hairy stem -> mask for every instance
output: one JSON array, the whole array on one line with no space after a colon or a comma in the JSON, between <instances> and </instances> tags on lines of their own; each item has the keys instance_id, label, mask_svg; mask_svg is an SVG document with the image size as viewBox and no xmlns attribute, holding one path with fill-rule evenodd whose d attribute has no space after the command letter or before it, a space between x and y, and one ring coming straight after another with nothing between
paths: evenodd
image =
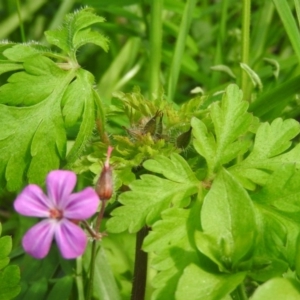
<instances>
[{"instance_id":1,"label":"hairy stem","mask_svg":"<svg viewBox=\"0 0 300 300\"><path fill-rule=\"evenodd\" d=\"M131 300L143 300L145 295L146 286L147 268L147 264L148 254L141 249L144 239L147 235L149 230L145 225L137 234L136 244L135 261L133 283L132 289Z\"/></svg>"}]
</instances>

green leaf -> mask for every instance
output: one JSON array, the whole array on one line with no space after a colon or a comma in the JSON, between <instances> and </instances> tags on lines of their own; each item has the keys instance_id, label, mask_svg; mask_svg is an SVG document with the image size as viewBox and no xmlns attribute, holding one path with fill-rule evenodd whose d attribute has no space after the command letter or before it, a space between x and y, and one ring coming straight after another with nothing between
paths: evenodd
<instances>
[{"instance_id":1,"label":"green leaf","mask_svg":"<svg viewBox=\"0 0 300 300\"><path fill-rule=\"evenodd\" d=\"M228 171L224 170L218 174L205 198L201 212L201 223L205 235L209 236L213 242L212 247L219 247L217 260L226 268L230 269L236 267L252 249L254 242L256 230L256 225L253 204L247 192L232 176ZM201 242L197 240L197 245L200 251L210 256L210 253L207 253L207 248L202 246ZM211 251L215 252L215 248Z\"/></svg>"},{"instance_id":2,"label":"green leaf","mask_svg":"<svg viewBox=\"0 0 300 300\"><path fill-rule=\"evenodd\" d=\"M257 73L246 64L244 63L240 63L241 68L246 72L250 79L252 83L255 88L256 88L257 86L260 91L263 89L263 85L260 78Z\"/></svg>"},{"instance_id":3,"label":"green leaf","mask_svg":"<svg viewBox=\"0 0 300 300\"><path fill-rule=\"evenodd\" d=\"M0 178L5 176L7 183L7 187L10 191L21 189L25 177L25 170L28 170L27 175L30 182L34 182L42 184L47 173L53 169L57 169L61 158L64 158L66 149L66 137L61 110L61 100L68 85L75 75L73 71L64 71L58 68L50 59L40 56L28 59L24 63L25 71L14 74L9 80L8 84L4 85L0 88L0 92L4 101L11 106L0 104L0 126L5 129L0 132L0 146L3 151L0 160ZM22 102L23 106L13 106L21 104Z\"/></svg>"},{"instance_id":4,"label":"green leaf","mask_svg":"<svg viewBox=\"0 0 300 300\"><path fill-rule=\"evenodd\" d=\"M172 207L162 212L162 220L157 221L152 227L152 229L149 234L145 239L143 245L143 249L148 252L159 252L168 247L178 243L181 239L186 238L187 232L186 224L191 216L191 209L176 208ZM190 219L190 222L194 220L194 225L193 230L200 226L200 218L196 219L195 220ZM193 232L188 232L189 236Z\"/></svg>"},{"instance_id":5,"label":"green leaf","mask_svg":"<svg viewBox=\"0 0 300 300\"><path fill-rule=\"evenodd\" d=\"M162 156L158 156L154 159L150 159L144 162L143 166L148 170L156 173L161 174L166 178L175 182L183 183L188 180L196 184L199 182L194 173L184 158L177 153L173 153L169 158Z\"/></svg>"},{"instance_id":6,"label":"green leaf","mask_svg":"<svg viewBox=\"0 0 300 300\"><path fill-rule=\"evenodd\" d=\"M246 188L253 189L255 188L254 182L263 186L268 178L268 173L265 171L273 171L280 165L284 163L299 163L300 148L297 146L289 152L285 152L291 147L292 142L291 141L294 137L298 135L300 131L300 124L294 119L283 120L280 118L274 120L271 124L267 123L262 123L258 129L256 134L253 148L251 152L244 161L228 169Z\"/></svg>"},{"instance_id":7,"label":"green leaf","mask_svg":"<svg viewBox=\"0 0 300 300\"><path fill-rule=\"evenodd\" d=\"M0 238L0 270L7 266L10 260L8 256L10 254L12 247L12 241L11 237L7 236L5 236Z\"/></svg>"},{"instance_id":8,"label":"green leaf","mask_svg":"<svg viewBox=\"0 0 300 300\"><path fill-rule=\"evenodd\" d=\"M106 51L108 50L108 40L104 36L97 32L90 31L90 27L91 25L104 22L104 18L101 17L94 14L92 9L88 8L84 8L74 13L66 15L63 25L61 28L45 32L46 38L49 43L58 47L61 49L73 59L75 60L76 51L82 46L88 43L93 43L101 47Z\"/></svg>"},{"instance_id":9,"label":"green leaf","mask_svg":"<svg viewBox=\"0 0 300 300\"><path fill-rule=\"evenodd\" d=\"M144 242L143 248L145 251L155 253L154 257L151 261L151 266L158 271L152 281L152 285L155 289L153 295L153 299L174 299L174 288L177 284L185 268L191 264L195 264L202 266L206 264L208 260L198 252L194 244L194 235L195 231L200 229L200 220L199 216L201 205L200 200L195 200L188 209L178 208L170 208L162 213L162 220L156 221Z\"/></svg>"},{"instance_id":10,"label":"green leaf","mask_svg":"<svg viewBox=\"0 0 300 300\"><path fill-rule=\"evenodd\" d=\"M109 236L104 238L101 242L104 248L110 265L118 286L122 299L129 299L131 294L132 284L132 276L127 276L133 273L135 250L136 234L130 234L125 232L118 234L109 234ZM115 258L118 257L118 259Z\"/></svg>"},{"instance_id":11,"label":"green leaf","mask_svg":"<svg viewBox=\"0 0 300 300\"><path fill-rule=\"evenodd\" d=\"M150 226L159 219L162 211L166 209L171 205L182 207L188 205L190 200L190 196L197 193L199 183L196 179L186 162L176 154L172 154L171 159L159 157L145 164L146 169L148 167L159 172L163 172L170 180L151 175L142 175L140 180L136 180L129 185L131 190L120 195L119 200L124 206L119 207L112 212L112 217L107 223L107 229L111 232L121 232L127 229L131 232L136 232L146 224ZM162 171L156 162L162 162L166 169ZM174 164L176 168L174 171Z\"/></svg>"},{"instance_id":12,"label":"green leaf","mask_svg":"<svg viewBox=\"0 0 300 300\"><path fill-rule=\"evenodd\" d=\"M279 167L269 178L265 186L252 196L260 222L260 228L257 247L260 249L260 252L275 258L280 258L288 262L293 267L295 263L295 256L297 252L297 240L300 227L299 223L300 213L300 206L299 202L300 190L299 184L300 178L300 170L293 164L287 164Z\"/></svg>"},{"instance_id":13,"label":"green leaf","mask_svg":"<svg viewBox=\"0 0 300 300\"><path fill-rule=\"evenodd\" d=\"M263 300L267 299L278 300L286 299L293 300L298 300L300 297L300 286L298 281L290 279L282 278L273 278L257 288L257 289L253 295L250 299L251 300Z\"/></svg>"},{"instance_id":14,"label":"green leaf","mask_svg":"<svg viewBox=\"0 0 300 300\"><path fill-rule=\"evenodd\" d=\"M26 293L23 297L22 300L43 299L45 299L47 292L48 288L48 284L46 279L45 278L41 278L33 282L33 283L28 289Z\"/></svg>"},{"instance_id":15,"label":"green leaf","mask_svg":"<svg viewBox=\"0 0 300 300\"><path fill-rule=\"evenodd\" d=\"M23 69L23 66L19 64L15 63L7 63L6 61L4 62L0 61L0 65L1 67L0 71L0 75L6 72L9 72Z\"/></svg>"},{"instance_id":16,"label":"green leaf","mask_svg":"<svg viewBox=\"0 0 300 300\"><path fill-rule=\"evenodd\" d=\"M108 299L121 300L120 293L110 266L107 260L105 252L103 248L100 244L97 244L96 249L95 270L93 284L93 299ZM85 270L89 273L91 265L91 243L88 243L88 246L83 256L83 265Z\"/></svg>"},{"instance_id":17,"label":"green leaf","mask_svg":"<svg viewBox=\"0 0 300 300\"><path fill-rule=\"evenodd\" d=\"M7 49L3 51L3 55L10 61L15 62L23 62L27 60L28 58L39 55L43 55L51 57L64 58L43 45L35 42L29 42L31 43L19 44L13 45L12 47Z\"/></svg>"},{"instance_id":18,"label":"green leaf","mask_svg":"<svg viewBox=\"0 0 300 300\"><path fill-rule=\"evenodd\" d=\"M80 121L80 126L74 143L66 158L67 163L66 168L70 168L83 150L90 138L95 125L95 105L96 99L95 92L92 86L94 81L93 76L87 71L80 69L77 73L77 77L75 81L70 84L64 96L64 101L63 114L66 126L71 127ZM105 120L99 120L101 124L105 124Z\"/></svg>"},{"instance_id":19,"label":"green leaf","mask_svg":"<svg viewBox=\"0 0 300 300\"><path fill-rule=\"evenodd\" d=\"M6 300L11 299L12 299L17 296L20 292L21 288L19 283L20 279L20 271L18 267L14 265L11 265L6 267L3 271L0 271L0 299Z\"/></svg>"},{"instance_id":20,"label":"green leaf","mask_svg":"<svg viewBox=\"0 0 300 300\"><path fill-rule=\"evenodd\" d=\"M263 120L270 120L267 118L267 114L278 108L283 107L282 105L286 105L291 99L294 95L300 91L300 86L296 83L298 83L300 79L300 75L295 77L283 82L283 83L277 85L269 91L258 96L257 100L252 103L249 108L249 111L253 112L256 116L261 118ZM282 110L280 108L280 113ZM274 119L274 117L271 118Z\"/></svg>"},{"instance_id":21,"label":"green leaf","mask_svg":"<svg viewBox=\"0 0 300 300\"><path fill-rule=\"evenodd\" d=\"M8 236L0 237L0 299L6 300L11 299L18 295L21 289L19 282L20 282L20 271L18 266L12 265L8 265L10 260L8 256L10 254L12 247L12 238ZM0 236L2 231L2 226L0 222Z\"/></svg>"},{"instance_id":22,"label":"green leaf","mask_svg":"<svg viewBox=\"0 0 300 300\"><path fill-rule=\"evenodd\" d=\"M274 0L273 1L273 2L280 17L282 21L293 48L293 49L297 56L299 63L300 61L300 47L298 42L296 41L300 40L300 36L298 26L293 15L293 13L289 5L288 1Z\"/></svg>"},{"instance_id":23,"label":"green leaf","mask_svg":"<svg viewBox=\"0 0 300 300\"><path fill-rule=\"evenodd\" d=\"M249 146L249 141L240 139L241 136L246 133L250 126L252 121L252 116L247 112L248 104L246 101L242 101L242 93L236 85L229 85L226 90L221 102L216 102L211 105L210 111L215 133L208 132L208 130L203 122L195 119L192 120L193 133L195 138L194 143L195 148L199 154L203 156L206 160L208 165L208 177L215 173L223 165L229 162L247 150Z\"/></svg>"},{"instance_id":24,"label":"green leaf","mask_svg":"<svg viewBox=\"0 0 300 300\"><path fill-rule=\"evenodd\" d=\"M240 273L232 274L220 275L209 273L200 268L196 264L191 264L186 267L179 281L175 294L176 300L183 300L187 299L192 300L210 300L221 299L230 293L245 279L246 273Z\"/></svg>"},{"instance_id":25,"label":"green leaf","mask_svg":"<svg viewBox=\"0 0 300 300\"><path fill-rule=\"evenodd\" d=\"M69 299L73 283L73 278L70 276L65 276L65 277L58 279L56 283L55 283L48 296L46 299L49 300L65 299Z\"/></svg>"}]
</instances>

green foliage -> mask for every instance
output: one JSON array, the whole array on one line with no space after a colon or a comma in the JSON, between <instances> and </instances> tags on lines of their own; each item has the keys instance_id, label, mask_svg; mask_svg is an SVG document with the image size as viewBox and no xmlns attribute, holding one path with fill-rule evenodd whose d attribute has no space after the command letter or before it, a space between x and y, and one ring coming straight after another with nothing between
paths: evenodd
<instances>
[{"instance_id":1,"label":"green foliage","mask_svg":"<svg viewBox=\"0 0 300 300\"><path fill-rule=\"evenodd\" d=\"M253 300L272 299L276 300L285 299L293 299L295 300L299 298L300 288L299 284L297 281L289 279L283 278L273 278L258 288L254 294L250 299Z\"/></svg>"},{"instance_id":2,"label":"green foliage","mask_svg":"<svg viewBox=\"0 0 300 300\"><path fill-rule=\"evenodd\" d=\"M108 299L112 298L113 299L119 300L121 299L119 290L117 286L106 257L105 251L101 245L97 244L96 252L97 254L95 262L95 276L93 284L93 298L98 299ZM83 264L84 270L88 273L91 267L91 242L88 248L85 253L83 257Z\"/></svg>"},{"instance_id":3,"label":"green foliage","mask_svg":"<svg viewBox=\"0 0 300 300\"><path fill-rule=\"evenodd\" d=\"M90 9L83 9L73 14L67 15L64 25L58 30L48 31L46 35L49 43L55 45L64 51L63 55L54 53L44 47L35 44L9 45L2 53L5 59L2 63L10 65L16 61L24 70L10 76L7 83L0 88L1 98L0 111L1 127L6 129L1 130L0 147L5 150L0 161L0 180L6 180L8 191L18 191L26 181L42 184L46 174L50 171L66 164L70 167L82 151L91 134L94 127L95 115L95 107L100 105L98 98L93 89L94 78L92 74L80 68L77 62L76 55L77 49L87 43L94 43L107 50L107 41L100 33L91 31L89 27L93 24L103 22L103 18L94 15ZM75 132L74 143L71 149L67 151L67 141L71 130ZM103 115L98 114L99 122L104 123ZM48 57L59 59L54 61Z\"/></svg>"},{"instance_id":4,"label":"green foliage","mask_svg":"<svg viewBox=\"0 0 300 300\"><path fill-rule=\"evenodd\" d=\"M220 270L225 271L236 270L240 269L239 264L251 255L256 233L256 224L253 204L250 197L242 186L225 170L220 170L204 200L201 212L201 223L204 233L198 233L196 242L199 250L205 254L218 264Z\"/></svg>"},{"instance_id":5,"label":"green foliage","mask_svg":"<svg viewBox=\"0 0 300 300\"><path fill-rule=\"evenodd\" d=\"M81 174L78 186L92 185L100 174L108 143L114 147L111 162L114 168L115 193L107 208L111 215L106 223L108 235L97 249L93 298L129 299L133 268L134 233L146 226L151 229L142 246L151 258L146 299L270 299L299 299L300 250L299 203L299 115L299 32L295 16L299 19L299 2L285 0L236 2L232 0L217 1L167 0L159 2L130 0L93 1L57 1L22 1L21 14L22 20L18 20L11 0L0 4L0 37L9 39L0 43L0 175L1 217L12 211L10 198L28 182L43 184L47 171L59 168L71 169ZM91 265L90 244L87 253L75 262L61 259L53 246L46 260L38 261L26 256L16 247L11 258L22 269L21 290L18 299L83 299ZM16 280L19 268L8 264L11 239L7 236L0 239L0 298L14 297L20 289ZM18 244L24 228L22 219L18 229L13 218L4 223L6 232L14 231L14 244ZM41 41L25 43L24 34L14 31L19 25L29 39ZM91 5L96 9L86 8L69 12L78 6ZM108 40L102 32L110 36L110 50L108 54ZM112 265L111 269L105 255L104 247ZM197 95L189 101L189 91ZM7 40L23 40L21 44ZM2 297L2 291L12 294ZM1 287L8 283L12 288ZM98 134L92 134L96 127Z\"/></svg>"},{"instance_id":6,"label":"green foliage","mask_svg":"<svg viewBox=\"0 0 300 300\"><path fill-rule=\"evenodd\" d=\"M176 299L190 299L205 300L222 299L236 288L243 280L245 276L245 273L241 273L226 275L213 275L205 271L193 263L185 268L183 275L180 279L176 293Z\"/></svg>"},{"instance_id":7,"label":"green foliage","mask_svg":"<svg viewBox=\"0 0 300 300\"><path fill-rule=\"evenodd\" d=\"M0 237L0 298L4 300L12 299L17 296L20 292L20 271L17 265L9 265L10 260L8 256L10 254L12 247L12 241L11 237L7 236ZM2 231L2 226L0 222L0 236Z\"/></svg>"},{"instance_id":8,"label":"green foliage","mask_svg":"<svg viewBox=\"0 0 300 300\"><path fill-rule=\"evenodd\" d=\"M142 175L141 180L136 181L129 185L131 191L122 194L118 200L125 205L118 208L113 211L113 216L107 223L107 229L112 232L121 232L128 228L130 232L136 232L146 224L150 226L159 218L161 212L171 204L178 207L186 206L190 201L190 196L197 192L198 185L198 181L183 158L177 154L173 154L170 159L162 156L157 158L157 160L149 160L143 165L146 169L166 174L166 180L153 175Z\"/></svg>"},{"instance_id":9,"label":"green foliage","mask_svg":"<svg viewBox=\"0 0 300 300\"><path fill-rule=\"evenodd\" d=\"M210 114L214 126L215 136L209 133L204 123L199 120L195 119L191 122L194 129L194 134L195 138L194 145L197 152L207 160L208 166L208 177L210 177L219 170L221 165L228 163L239 155L244 154L249 146L249 141L239 139L249 128L252 119L250 114L246 112L248 107L247 101L242 101L242 94L238 87L234 85L230 85L226 90L221 103L216 102L211 105Z\"/></svg>"},{"instance_id":10,"label":"green foliage","mask_svg":"<svg viewBox=\"0 0 300 300\"><path fill-rule=\"evenodd\" d=\"M154 299L166 299L174 295L174 286L177 286L175 294L179 300L188 294L191 299L205 299L209 293L211 299L227 297L231 292L236 292L237 286L243 282L248 271L253 280L266 280L277 274L282 274L289 267L294 269L298 246L297 240L300 230L299 226L298 205L298 146L292 147L292 140L299 132L299 124L293 120L276 119L271 124L265 123L258 124L246 110L247 106L237 86L231 85L226 89L222 101L211 104L205 111L205 118L200 119L193 117L192 122L195 149L202 156L191 160L192 170L188 162L175 152L168 158L164 156L157 156L144 162L143 166L148 171L158 175L143 175L129 185L130 191L121 194L118 199L122 206L115 209L107 223L107 229L111 232L120 232L126 230L136 232L144 226L151 226L152 230L145 240L143 248L147 252L156 254L151 265L158 271L153 281L153 285L156 289L153 294ZM209 288L199 289L195 278L201 281L202 276ZM185 282L191 282L187 291ZM204 171L192 171L200 168Z\"/></svg>"}]
</instances>

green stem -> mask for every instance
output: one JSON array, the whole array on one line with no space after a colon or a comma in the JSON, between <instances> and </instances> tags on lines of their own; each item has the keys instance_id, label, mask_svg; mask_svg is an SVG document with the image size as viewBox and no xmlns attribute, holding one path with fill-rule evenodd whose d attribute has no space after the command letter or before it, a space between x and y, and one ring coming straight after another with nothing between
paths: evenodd
<instances>
[{"instance_id":1,"label":"green stem","mask_svg":"<svg viewBox=\"0 0 300 300\"><path fill-rule=\"evenodd\" d=\"M249 65L249 60L250 38L250 26L251 4L251 0L243 0L242 3L243 3L242 10L242 30L241 51L241 62L246 64ZM250 100L249 97L249 79L247 74L242 68L241 70L241 86L242 90L244 93L244 99Z\"/></svg>"},{"instance_id":2,"label":"green stem","mask_svg":"<svg viewBox=\"0 0 300 300\"><path fill-rule=\"evenodd\" d=\"M137 234L136 244L135 259L134 273L133 280L133 284L132 289L131 300L143 300L145 296L146 285L147 271L147 263L148 257L147 253L142 250L142 245L145 237L146 237L148 233L148 229L145 225Z\"/></svg>"},{"instance_id":3,"label":"green stem","mask_svg":"<svg viewBox=\"0 0 300 300\"><path fill-rule=\"evenodd\" d=\"M163 0L152 0L151 14L150 31L150 80L149 93L150 99L154 99L154 95L158 92L160 81L160 73L161 55L162 47L161 49L162 41L162 18Z\"/></svg>"},{"instance_id":4,"label":"green stem","mask_svg":"<svg viewBox=\"0 0 300 300\"><path fill-rule=\"evenodd\" d=\"M232 295L233 300L248 300L248 298L246 294L244 284L242 283L232 292L231 296Z\"/></svg>"},{"instance_id":5,"label":"green stem","mask_svg":"<svg viewBox=\"0 0 300 300\"><path fill-rule=\"evenodd\" d=\"M1 29L0 34L0 40L3 39L7 38L10 34L20 26L20 20L19 22L18 12L17 12L8 16L5 20L1 21L0 26ZM36 12L38 10L48 1L46 0L36 0L34 1L27 1L20 9L20 14L21 12L23 22L27 20L30 20L31 18Z\"/></svg>"},{"instance_id":6,"label":"green stem","mask_svg":"<svg viewBox=\"0 0 300 300\"><path fill-rule=\"evenodd\" d=\"M106 200L101 200L101 207L98 215L96 220L95 231L97 233L99 233L100 229L101 222L103 218L106 205Z\"/></svg>"},{"instance_id":7,"label":"green stem","mask_svg":"<svg viewBox=\"0 0 300 300\"><path fill-rule=\"evenodd\" d=\"M294 1L296 12L298 23L298 27L300 27L300 5L299 1L296 0Z\"/></svg>"},{"instance_id":8,"label":"green stem","mask_svg":"<svg viewBox=\"0 0 300 300\"><path fill-rule=\"evenodd\" d=\"M170 69L170 73L168 81L168 101L173 101L178 80L181 66L181 63L185 47L186 40L192 19L193 14L194 10L197 0L187 0L183 14L182 20L180 25L180 29L178 35L178 39L177 39Z\"/></svg>"},{"instance_id":9,"label":"green stem","mask_svg":"<svg viewBox=\"0 0 300 300\"><path fill-rule=\"evenodd\" d=\"M21 14L20 4L19 0L16 0L17 10L18 14L19 22L20 29L22 42L25 43L26 41L25 33L24 28L24 26Z\"/></svg>"},{"instance_id":10,"label":"green stem","mask_svg":"<svg viewBox=\"0 0 300 300\"><path fill-rule=\"evenodd\" d=\"M86 296L86 300L90 300L92 299L93 291L93 287L94 277L95 269L96 251L96 240L93 240L91 249L91 253L90 270L90 274L88 284L87 292Z\"/></svg>"},{"instance_id":11,"label":"green stem","mask_svg":"<svg viewBox=\"0 0 300 300\"><path fill-rule=\"evenodd\" d=\"M219 25L219 30L216 51L214 55L214 65L224 64L224 47L225 39L227 31L226 27L227 21L229 1L227 0L223 0L221 6L221 15ZM221 76L221 72L212 72L212 75L210 83L210 88L214 88L219 85Z\"/></svg>"},{"instance_id":12,"label":"green stem","mask_svg":"<svg viewBox=\"0 0 300 300\"><path fill-rule=\"evenodd\" d=\"M82 274L83 270L82 263L82 258L81 256L76 259L76 283L78 294L78 300L85 300L84 295L84 290Z\"/></svg>"}]
</instances>

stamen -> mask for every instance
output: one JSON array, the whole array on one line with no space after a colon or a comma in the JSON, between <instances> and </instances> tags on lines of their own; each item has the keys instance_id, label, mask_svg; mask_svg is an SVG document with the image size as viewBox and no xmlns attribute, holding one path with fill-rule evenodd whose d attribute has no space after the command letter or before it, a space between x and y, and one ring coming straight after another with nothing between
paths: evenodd
<instances>
[{"instance_id":1,"label":"stamen","mask_svg":"<svg viewBox=\"0 0 300 300\"><path fill-rule=\"evenodd\" d=\"M50 218L57 219L62 219L63 217L63 212L55 208L54 209L50 209L49 214L50 212Z\"/></svg>"}]
</instances>

